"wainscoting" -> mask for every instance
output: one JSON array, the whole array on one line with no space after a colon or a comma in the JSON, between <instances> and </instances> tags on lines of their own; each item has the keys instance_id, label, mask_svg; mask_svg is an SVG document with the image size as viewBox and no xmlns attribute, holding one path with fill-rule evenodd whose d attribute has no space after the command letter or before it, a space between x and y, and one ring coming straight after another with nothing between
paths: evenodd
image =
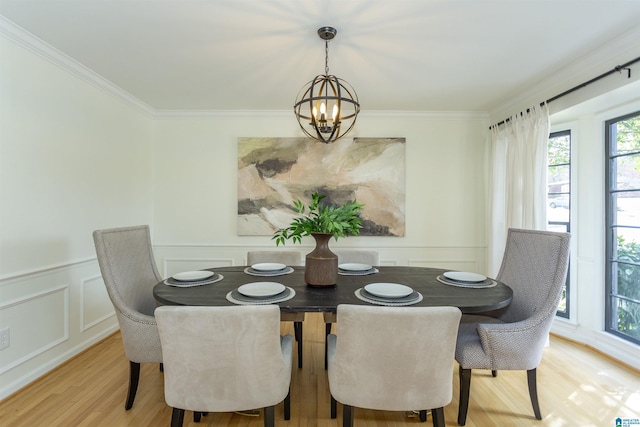
<instances>
[{"instance_id":1,"label":"wainscoting","mask_svg":"<svg viewBox=\"0 0 640 427\"><path fill-rule=\"evenodd\" d=\"M93 258L56 266L52 266L7 277L0 278L0 329L8 327L10 331L10 347L0 351L0 399L3 399L73 357L118 329L117 319L103 283L97 260ZM252 246L213 246L159 245L153 247L160 276L165 277L184 271L246 264L246 255L248 250L273 250L276 245ZM431 267L484 273L486 249L482 247L366 247L380 252L381 265L395 266L400 265ZM296 245L286 245L285 250L298 250L304 255L312 250L312 246ZM343 244L339 245L332 241L331 248L347 250L351 248Z\"/></svg>"},{"instance_id":2,"label":"wainscoting","mask_svg":"<svg viewBox=\"0 0 640 427\"><path fill-rule=\"evenodd\" d=\"M10 328L10 346L0 351L0 399L4 398L104 338L118 329L114 311L105 289L96 259L90 259L59 266L53 266L0 279L0 328Z\"/></svg>"}]
</instances>

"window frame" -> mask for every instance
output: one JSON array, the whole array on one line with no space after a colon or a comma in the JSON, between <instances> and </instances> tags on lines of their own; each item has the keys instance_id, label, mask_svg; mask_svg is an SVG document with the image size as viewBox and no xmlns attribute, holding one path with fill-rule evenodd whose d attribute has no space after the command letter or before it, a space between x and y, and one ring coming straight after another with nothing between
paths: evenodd
<instances>
[{"instance_id":1,"label":"window frame","mask_svg":"<svg viewBox=\"0 0 640 427\"><path fill-rule=\"evenodd\" d=\"M549 195L552 194L560 195L564 194L568 195L569 216L569 222L557 221L549 221L547 218L547 226L552 225L565 225L567 234L571 232L572 202L571 204L572 192L572 155L573 157L572 148L573 143L572 136L572 132L571 128L550 132L548 139L550 139L565 136L569 137L569 163L550 164L547 160L547 168L562 166L568 166L569 170L569 183L568 181L569 188L567 192L552 192L547 191L547 204L549 199ZM569 260L569 265L567 270L567 274L564 287L565 289L565 311L556 310L556 316L561 318L570 319L571 307L571 289L570 285L571 279L571 260Z\"/></svg>"},{"instance_id":2,"label":"window frame","mask_svg":"<svg viewBox=\"0 0 640 427\"><path fill-rule=\"evenodd\" d=\"M640 345L640 340L630 335L613 328L611 324L615 321L612 316L617 315L617 311L613 311L613 306L614 298L627 298L621 295L613 293L613 277L614 271L613 264L617 262L613 255L614 251L618 247L617 243L617 234L613 231L618 228L617 223L613 223L613 219L615 218L614 211L616 207L614 196L621 191L614 186L618 181L616 170L612 166L613 160L630 154L628 153L622 155L616 154L612 155L612 143L616 143L616 137L612 138L612 126L621 121L640 116L640 110L607 120L604 122L605 178L605 255L604 259L605 265L605 285L604 306L605 304L604 330L609 333L627 341ZM631 154L639 154L639 151Z\"/></svg>"}]
</instances>

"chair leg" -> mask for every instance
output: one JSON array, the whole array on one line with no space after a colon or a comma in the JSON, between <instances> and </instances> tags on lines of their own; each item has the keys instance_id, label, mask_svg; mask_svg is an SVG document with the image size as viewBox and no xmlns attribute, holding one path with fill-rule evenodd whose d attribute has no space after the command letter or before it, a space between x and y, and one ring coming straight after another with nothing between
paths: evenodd
<instances>
[{"instance_id":1,"label":"chair leg","mask_svg":"<svg viewBox=\"0 0 640 427\"><path fill-rule=\"evenodd\" d=\"M535 417L538 421L542 419L541 412L539 406L537 391L536 368L527 371L527 376L529 393L533 408Z\"/></svg>"},{"instance_id":2,"label":"chair leg","mask_svg":"<svg viewBox=\"0 0 640 427\"><path fill-rule=\"evenodd\" d=\"M328 349L327 338L330 333L331 333L332 325L331 323L325 323L325 350L324 369L327 370L328 368Z\"/></svg>"},{"instance_id":3,"label":"chair leg","mask_svg":"<svg viewBox=\"0 0 640 427\"><path fill-rule=\"evenodd\" d=\"M354 407L349 405L343 405L343 427L353 427L354 423Z\"/></svg>"},{"instance_id":4,"label":"chair leg","mask_svg":"<svg viewBox=\"0 0 640 427\"><path fill-rule=\"evenodd\" d=\"M159 370L160 372L164 372L164 368L163 363L160 363L159 366Z\"/></svg>"},{"instance_id":5,"label":"chair leg","mask_svg":"<svg viewBox=\"0 0 640 427\"><path fill-rule=\"evenodd\" d=\"M431 410L432 416L433 427L445 427L444 409L445 408L441 407L440 408L436 408Z\"/></svg>"},{"instance_id":6,"label":"chair leg","mask_svg":"<svg viewBox=\"0 0 640 427\"><path fill-rule=\"evenodd\" d=\"M172 414L171 423L171 427L182 427L184 418L184 409L174 408L173 407Z\"/></svg>"},{"instance_id":7,"label":"chair leg","mask_svg":"<svg viewBox=\"0 0 640 427\"><path fill-rule=\"evenodd\" d=\"M264 427L275 427L275 413L274 406L269 406L264 408Z\"/></svg>"},{"instance_id":8,"label":"chair leg","mask_svg":"<svg viewBox=\"0 0 640 427\"><path fill-rule=\"evenodd\" d=\"M132 408L135 398L139 381L140 371L140 363L130 361L130 377L128 394L125 405L125 410L129 410Z\"/></svg>"},{"instance_id":9,"label":"chair leg","mask_svg":"<svg viewBox=\"0 0 640 427\"><path fill-rule=\"evenodd\" d=\"M199 423L201 421L202 413L200 412L194 411L193 415L194 417L194 423Z\"/></svg>"},{"instance_id":10,"label":"chair leg","mask_svg":"<svg viewBox=\"0 0 640 427\"><path fill-rule=\"evenodd\" d=\"M334 397L332 395L331 397L331 402L330 406L331 412L331 419L335 419L337 416L337 403Z\"/></svg>"},{"instance_id":11,"label":"chair leg","mask_svg":"<svg viewBox=\"0 0 640 427\"><path fill-rule=\"evenodd\" d=\"M303 326L302 322L294 322L294 335L297 342L298 364L298 368L301 369L303 365L303 349L302 345L303 341Z\"/></svg>"},{"instance_id":12,"label":"chair leg","mask_svg":"<svg viewBox=\"0 0 640 427\"><path fill-rule=\"evenodd\" d=\"M492 372L492 377L497 377L498 373L498 372L499 371L495 370L490 371Z\"/></svg>"},{"instance_id":13,"label":"chair leg","mask_svg":"<svg viewBox=\"0 0 640 427\"><path fill-rule=\"evenodd\" d=\"M459 368L460 386L459 404L458 419L458 423L460 426L464 426L466 422L469 400L470 389L471 375L471 369L464 369L460 366Z\"/></svg>"},{"instance_id":14,"label":"chair leg","mask_svg":"<svg viewBox=\"0 0 640 427\"><path fill-rule=\"evenodd\" d=\"M427 418L427 410L420 410L419 413L419 418L421 422L426 422Z\"/></svg>"},{"instance_id":15,"label":"chair leg","mask_svg":"<svg viewBox=\"0 0 640 427\"><path fill-rule=\"evenodd\" d=\"M286 420L290 420L290 406L291 408L290 401L290 388L289 391L287 395L284 400L284 419Z\"/></svg>"}]
</instances>

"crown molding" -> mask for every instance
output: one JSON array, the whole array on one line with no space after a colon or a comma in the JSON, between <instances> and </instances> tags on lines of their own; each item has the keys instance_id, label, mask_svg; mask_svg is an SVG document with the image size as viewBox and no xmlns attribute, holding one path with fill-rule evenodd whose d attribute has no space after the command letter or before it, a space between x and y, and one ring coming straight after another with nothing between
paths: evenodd
<instances>
[{"instance_id":1,"label":"crown molding","mask_svg":"<svg viewBox=\"0 0 640 427\"><path fill-rule=\"evenodd\" d=\"M11 21L0 15L0 34L20 46L34 53L78 78L105 92L147 114L154 114L154 109L131 94L57 49Z\"/></svg>"},{"instance_id":2,"label":"crown molding","mask_svg":"<svg viewBox=\"0 0 640 427\"><path fill-rule=\"evenodd\" d=\"M482 111L412 111L390 110L364 110L359 113L359 117L363 118L374 117L389 117L408 118L427 119L450 120L481 120L486 121L490 118L488 112ZM202 117L275 117L279 118L292 116L292 110L156 110L153 114L157 118Z\"/></svg>"},{"instance_id":3,"label":"crown molding","mask_svg":"<svg viewBox=\"0 0 640 427\"><path fill-rule=\"evenodd\" d=\"M633 59L640 56L640 24L592 50L588 54L578 58L556 72L533 85L527 90L510 98L510 100L490 109L489 115L492 123L497 122L525 110L573 87L578 85ZM550 113L555 113L558 108L566 108L630 83L640 78L640 64L634 64L631 78L627 79L626 75L621 75L616 81L616 76L612 75L568 95L566 99L558 100L549 104Z\"/></svg>"}]
</instances>

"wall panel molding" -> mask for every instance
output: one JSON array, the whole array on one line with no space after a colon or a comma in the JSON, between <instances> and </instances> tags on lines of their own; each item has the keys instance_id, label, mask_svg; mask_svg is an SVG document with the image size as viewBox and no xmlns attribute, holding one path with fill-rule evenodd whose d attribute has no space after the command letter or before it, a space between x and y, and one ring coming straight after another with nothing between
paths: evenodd
<instances>
[{"instance_id":1,"label":"wall panel molding","mask_svg":"<svg viewBox=\"0 0 640 427\"><path fill-rule=\"evenodd\" d=\"M115 317L115 312L109 298L105 287L101 275L95 275L81 280L80 293L80 320L79 324L80 328L80 332L84 332L94 326L110 318ZM107 308L107 312L87 323L88 313L87 300L89 292L86 291L87 286L96 286L98 285L103 292L100 292L101 295L104 295L102 308Z\"/></svg>"},{"instance_id":2,"label":"wall panel molding","mask_svg":"<svg viewBox=\"0 0 640 427\"><path fill-rule=\"evenodd\" d=\"M87 263L97 262L97 257L93 256L93 257L84 258L76 260L72 260L64 263L54 264L44 266L34 269L20 271L0 276L0 284L3 282L24 277L41 275L50 273L54 271L68 268L79 267Z\"/></svg>"},{"instance_id":3,"label":"wall panel molding","mask_svg":"<svg viewBox=\"0 0 640 427\"><path fill-rule=\"evenodd\" d=\"M0 312L32 303L40 302L46 298L62 292L63 303L62 312L62 333L58 336L47 337L49 341L43 341L40 346L19 357L8 363L4 363L0 367L0 375L16 367L58 345L69 339L69 302L70 288L68 284L63 284L47 290L33 293L9 301L0 305ZM14 338L12 340L12 347L20 346L20 336L15 335L18 330L18 324L13 324L9 321L8 326L14 330ZM31 324L26 326L27 329L37 328L38 325ZM11 359L12 355L19 352L14 349L13 354L9 353L7 358ZM13 347L3 350L6 352ZM32 339L33 335L29 337Z\"/></svg>"},{"instance_id":4,"label":"wall panel molding","mask_svg":"<svg viewBox=\"0 0 640 427\"><path fill-rule=\"evenodd\" d=\"M9 279L0 280L0 290L2 297L0 304L0 327L10 327L10 346L0 352L0 400L5 398L107 336L118 330L118 324L112 311L112 306L101 280L100 272L96 259L92 257L53 266L51 265L14 275Z\"/></svg>"}]
</instances>

